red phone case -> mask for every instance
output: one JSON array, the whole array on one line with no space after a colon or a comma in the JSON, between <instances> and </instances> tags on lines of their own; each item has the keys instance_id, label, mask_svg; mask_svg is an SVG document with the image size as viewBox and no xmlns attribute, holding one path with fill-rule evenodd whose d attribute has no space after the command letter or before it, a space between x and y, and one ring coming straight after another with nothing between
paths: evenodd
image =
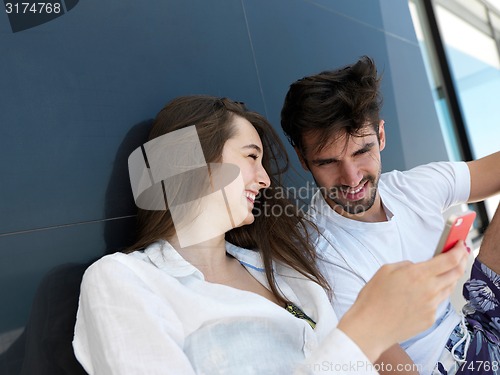
<instances>
[{"instance_id":1,"label":"red phone case","mask_svg":"<svg viewBox=\"0 0 500 375\"><path fill-rule=\"evenodd\" d=\"M443 253L449 251L452 247L456 245L458 241L465 241L471 228L475 218L477 214L473 211L468 211L462 214L450 216L447 221L443 232L437 247L435 254Z\"/></svg>"}]
</instances>

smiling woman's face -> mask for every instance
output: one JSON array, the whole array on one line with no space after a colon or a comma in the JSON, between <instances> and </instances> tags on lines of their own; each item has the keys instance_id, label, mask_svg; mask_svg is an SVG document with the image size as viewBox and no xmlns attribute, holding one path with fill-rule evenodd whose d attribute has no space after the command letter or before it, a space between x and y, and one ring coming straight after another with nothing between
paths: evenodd
<instances>
[{"instance_id":1,"label":"smiling woman's face","mask_svg":"<svg viewBox=\"0 0 500 375\"><path fill-rule=\"evenodd\" d=\"M268 175L262 164L263 148L261 140L256 130L248 120L235 115L232 124L235 130L235 135L225 143L222 154L222 163L229 163L237 166L240 171L240 176L232 183L224 189L227 197L227 201L235 227L250 224L254 221L254 217L252 213L255 197L258 193L260 189L270 186L270 180Z\"/></svg>"}]
</instances>

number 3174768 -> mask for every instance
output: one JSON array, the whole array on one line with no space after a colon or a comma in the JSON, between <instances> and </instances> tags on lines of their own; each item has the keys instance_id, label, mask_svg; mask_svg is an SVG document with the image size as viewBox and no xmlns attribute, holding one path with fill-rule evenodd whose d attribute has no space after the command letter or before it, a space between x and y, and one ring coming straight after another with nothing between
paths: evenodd
<instances>
[{"instance_id":1,"label":"number 3174768","mask_svg":"<svg viewBox=\"0 0 500 375\"><path fill-rule=\"evenodd\" d=\"M40 14L44 13L49 14L53 13L57 14L62 12L61 3L36 2L24 2L20 3L5 3L5 8L7 15L12 13L17 14Z\"/></svg>"}]
</instances>

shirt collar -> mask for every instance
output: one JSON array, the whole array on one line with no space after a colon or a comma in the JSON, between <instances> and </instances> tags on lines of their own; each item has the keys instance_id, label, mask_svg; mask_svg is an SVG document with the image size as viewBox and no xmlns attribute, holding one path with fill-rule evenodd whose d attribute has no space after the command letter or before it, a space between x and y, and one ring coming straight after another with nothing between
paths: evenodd
<instances>
[{"instance_id":1,"label":"shirt collar","mask_svg":"<svg viewBox=\"0 0 500 375\"><path fill-rule=\"evenodd\" d=\"M251 250L239 247L230 243L226 241L226 251L241 262L245 267L253 269L260 272L265 272L264 266L261 255L259 251Z\"/></svg>"},{"instance_id":2,"label":"shirt collar","mask_svg":"<svg viewBox=\"0 0 500 375\"><path fill-rule=\"evenodd\" d=\"M144 253L152 264L153 264L158 268L170 275L178 278L193 275L203 280L203 274L198 269L188 262L172 247L170 243L164 240L160 240L147 247L144 251Z\"/></svg>"},{"instance_id":3,"label":"shirt collar","mask_svg":"<svg viewBox=\"0 0 500 375\"><path fill-rule=\"evenodd\" d=\"M198 269L183 258L172 246L168 241L160 240L148 246L144 251L144 254L149 260L153 264L158 268L172 276L178 278L184 277L192 275L201 279L205 278ZM264 267L260 252L239 247L226 241L226 251L237 259L245 266L259 272L264 272Z\"/></svg>"}]
</instances>

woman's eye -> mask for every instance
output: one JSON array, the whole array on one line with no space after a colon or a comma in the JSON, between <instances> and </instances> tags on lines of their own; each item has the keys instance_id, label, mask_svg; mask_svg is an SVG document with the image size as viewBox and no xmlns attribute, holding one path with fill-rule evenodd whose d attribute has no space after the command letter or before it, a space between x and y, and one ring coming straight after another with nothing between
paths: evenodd
<instances>
[{"instance_id":1,"label":"woman's eye","mask_svg":"<svg viewBox=\"0 0 500 375\"><path fill-rule=\"evenodd\" d=\"M251 154L247 156L251 158L255 160L259 157L255 154Z\"/></svg>"}]
</instances>

